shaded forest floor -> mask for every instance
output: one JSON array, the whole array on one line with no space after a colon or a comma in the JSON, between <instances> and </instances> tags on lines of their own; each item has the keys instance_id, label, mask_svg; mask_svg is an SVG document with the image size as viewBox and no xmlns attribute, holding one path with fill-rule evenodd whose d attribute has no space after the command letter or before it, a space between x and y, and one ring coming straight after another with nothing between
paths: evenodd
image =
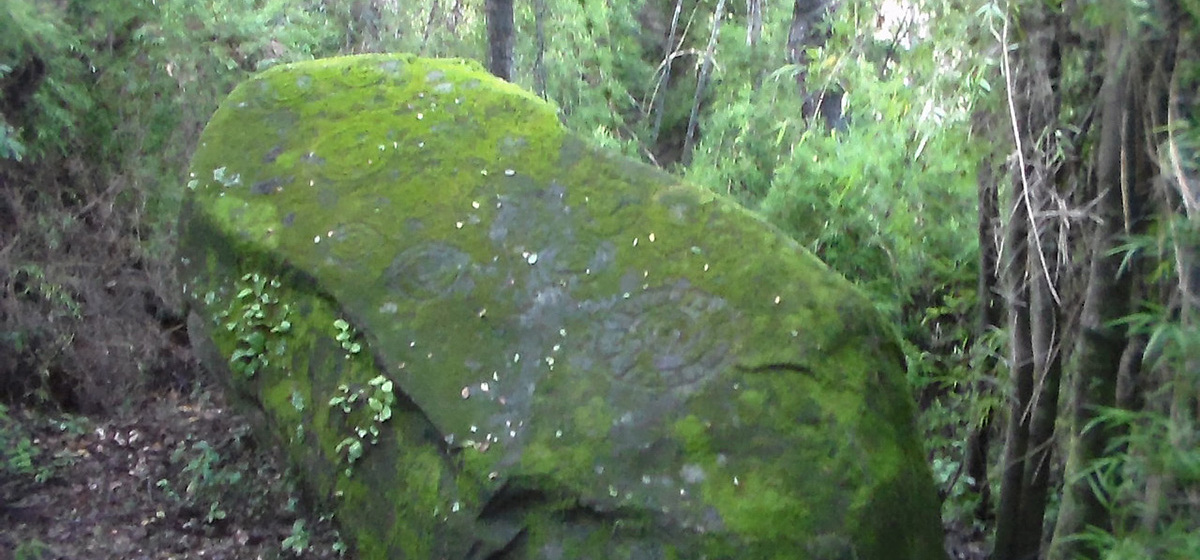
<instances>
[{"instance_id":1,"label":"shaded forest floor","mask_svg":"<svg viewBox=\"0 0 1200 560\"><path fill-rule=\"evenodd\" d=\"M7 421L0 424L0 445L7 445L8 462L24 461L24 475L14 477L12 469L0 469L0 560L117 559L274 559L279 558L336 559L341 545L331 522L309 515L283 464L268 450L256 447L243 419L227 410L218 391L198 391L190 395L168 392L152 395L111 419L54 418L10 408ZM18 438L33 443L40 453L13 443Z\"/></svg>"},{"instance_id":2,"label":"shaded forest floor","mask_svg":"<svg viewBox=\"0 0 1200 560\"><path fill-rule=\"evenodd\" d=\"M25 475L12 477L12 469L0 469L0 560L168 559L267 560L294 558L321 560L354 557L344 549L331 522L309 512L284 465L275 454L256 445L243 418L229 410L220 391L208 387L186 395L171 390L152 395L109 419L90 419L74 416L51 417L18 409L9 410L7 421L0 415L0 445L7 446L8 461L28 459ZM980 560L987 558L978 533L947 527L948 556L956 560ZM24 437L41 451L22 450L13 436Z\"/></svg>"}]
</instances>

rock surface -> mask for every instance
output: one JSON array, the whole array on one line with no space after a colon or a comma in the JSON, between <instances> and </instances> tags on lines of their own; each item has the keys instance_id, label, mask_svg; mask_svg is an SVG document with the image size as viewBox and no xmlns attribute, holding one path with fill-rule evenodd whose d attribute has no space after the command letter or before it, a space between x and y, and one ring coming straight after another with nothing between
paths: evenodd
<instances>
[{"instance_id":1,"label":"rock surface","mask_svg":"<svg viewBox=\"0 0 1200 560\"><path fill-rule=\"evenodd\" d=\"M304 474L311 494L331 507L362 558L595 559L740 558L925 560L942 554L936 497L917 437L900 354L880 319L859 292L792 241L733 204L641 164L592 149L560 128L554 109L518 87L492 79L474 63L374 54L269 69L236 89L213 116L194 158L180 229L180 272L193 308L192 335L207 347L208 359L262 415L265 427Z\"/></svg>"}]
</instances>

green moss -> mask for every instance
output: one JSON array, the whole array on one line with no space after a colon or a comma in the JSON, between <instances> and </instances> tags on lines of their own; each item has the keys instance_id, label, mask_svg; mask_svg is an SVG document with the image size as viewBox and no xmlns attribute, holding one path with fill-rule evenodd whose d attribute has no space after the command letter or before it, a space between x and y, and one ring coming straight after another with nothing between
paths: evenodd
<instances>
[{"instance_id":1,"label":"green moss","mask_svg":"<svg viewBox=\"0 0 1200 560\"><path fill-rule=\"evenodd\" d=\"M674 427L676 436L683 442L684 448L689 456L696 457L711 457L713 454L709 440L707 423L693 414L690 414L676 422Z\"/></svg>"},{"instance_id":2,"label":"green moss","mask_svg":"<svg viewBox=\"0 0 1200 560\"><path fill-rule=\"evenodd\" d=\"M726 200L636 163L599 153L563 131L552 107L468 63L383 55L285 66L267 71L236 89L210 123L194 161L181 229L182 276L217 348L228 356L247 345L266 360L235 381L242 392L263 407L281 445L303 469L313 493L332 504L365 558L466 556L476 535L504 540L507 524L527 528L527 550L547 546L579 558L669 557L752 558L838 557L887 558L888 546L917 558L940 545L930 531L905 529L936 513L903 388L901 364L866 300L792 241ZM269 298L288 308L289 331L270 332L281 317L267 313L249 330L224 330L216 315L240 304L236 279L248 273L281 279ZM879 512L900 518L907 542L873 533L895 529ZM920 504L916 514L897 515L907 501ZM350 463L346 438L363 450ZM396 388L391 402L381 392L384 380Z\"/></svg>"},{"instance_id":3,"label":"green moss","mask_svg":"<svg viewBox=\"0 0 1200 560\"><path fill-rule=\"evenodd\" d=\"M613 424L613 413L611 408L601 396L593 396L581 406L575 408L572 429L574 433L589 439L601 439L607 434L608 428Z\"/></svg>"},{"instance_id":4,"label":"green moss","mask_svg":"<svg viewBox=\"0 0 1200 560\"><path fill-rule=\"evenodd\" d=\"M257 201L243 199L231 197L219 197L214 201L213 214L220 222L222 227L234 231L240 231L246 238L269 248L276 246L276 238L273 234L280 226L274 206Z\"/></svg>"}]
</instances>

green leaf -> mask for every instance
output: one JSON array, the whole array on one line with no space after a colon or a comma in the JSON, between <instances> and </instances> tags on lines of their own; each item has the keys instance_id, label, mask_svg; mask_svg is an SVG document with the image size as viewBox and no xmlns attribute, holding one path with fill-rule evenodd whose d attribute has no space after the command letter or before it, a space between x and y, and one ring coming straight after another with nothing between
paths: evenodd
<instances>
[{"instance_id":1,"label":"green leaf","mask_svg":"<svg viewBox=\"0 0 1200 560\"><path fill-rule=\"evenodd\" d=\"M236 348L231 354L230 361L233 362L241 361L244 358L252 358L257 354L250 349L242 348Z\"/></svg>"},{"instance_id":2,"label":"green leaf","mask_svg":"<svg viewBox=\"0 0 1200 560\"><path fill-rule=\"evenodd\" d=\"M253 350L255 354L261 354L265 347L266 339L265 334L260 331L252 331L245 339L245 343Z\"/></svg>"}]
</instances>

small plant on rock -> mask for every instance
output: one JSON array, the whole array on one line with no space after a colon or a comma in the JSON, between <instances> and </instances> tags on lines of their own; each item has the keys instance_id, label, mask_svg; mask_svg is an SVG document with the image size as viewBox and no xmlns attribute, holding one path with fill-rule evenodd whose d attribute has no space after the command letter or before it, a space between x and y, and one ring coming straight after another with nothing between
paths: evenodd
<instances>
[{"instance_id":1,"label":"small plant on rock","mask_svg":"<svg viewBox=\"0 0 1200 560\"><path fill-rule=\"evenodd\" d=\"M352 428L353 434L344 438L336 445L335 452L345 455L348 465L352 465L363 455L366 446L377 443L381 425L392 417L392 407L395 401L393 382L380 374L369 381L367 387L352 389L349 385L343 384L338 387L338 394L329 400L329 406L339 409L346 415ZM351 469L347 467L347 475L351 474Z\"/></svg>"},{"instance_id":2,"label":"small plant on rock","mask_svg":"<svg viewBox=\"0 0 1200 560\"><path fill-rule=\"evenodd\" d=\"M291 331L290 315L291 309L287 303L281 303L273 291L281 287L280 280L257 273L249 273L242 276L235 287L237 291L228 308L219 315L218 319L223 322L225 329L235 335L237 345L230 358L230 365L233 371L248 378L253 376L263 368L269 365L272 354L282 355L286 348L279 336Z\"/></svg>"}]
</instances>

